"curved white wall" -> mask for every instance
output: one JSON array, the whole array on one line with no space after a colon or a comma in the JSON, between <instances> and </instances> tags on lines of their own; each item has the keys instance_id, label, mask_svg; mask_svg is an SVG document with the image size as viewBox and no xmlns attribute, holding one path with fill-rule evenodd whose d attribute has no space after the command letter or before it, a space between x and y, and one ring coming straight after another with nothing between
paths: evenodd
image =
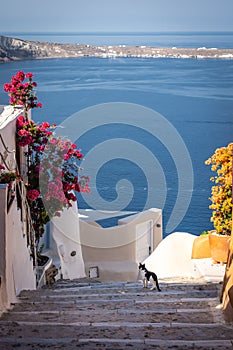
<instances>
[{"instance_id":1,"label":"curved white wall","mask_svg":"<svg viewBox=\"0 0 233 350\"><path fill-rule=\"evenodd\" d=\"M193 242L196 237L195 235L183 232L175 232L163 239L153 253L144 261L147 269L155 272L158 276L158 278L183 277L192 277L193 273L193 264L191 259Z\"/></svg>"},{"instance_id":2,"label":"curved white wall","mask_svg":"<svg viewBox=\"0 0 233 350\"><path fill-rule=\"evenodd\" d=\"M86 276L85 271L81 245L80 238L80 233L78 212L77 203L75 202L72 207L68 209L64 209L60 217L54 217L52 220L51 233L56 243L57 247L58 254L60 259L62 275L64 279L70 279L81 278Z\"/></svg>"}]
</instances>

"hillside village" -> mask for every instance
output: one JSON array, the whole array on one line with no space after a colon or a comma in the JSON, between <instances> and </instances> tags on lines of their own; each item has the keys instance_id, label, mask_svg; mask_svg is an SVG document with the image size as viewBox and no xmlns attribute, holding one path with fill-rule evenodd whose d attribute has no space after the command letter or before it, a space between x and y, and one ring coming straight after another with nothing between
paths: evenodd
<instances>
[{"instance_id":1,"label":"hillside village","mask_svg":"<svg viewBox=\"0 0 233 350\"><path fill-rule=\"evenodd\" d=\"M83 43L79 44L66 44L46 42L31 41L8 37L0 36L0 62L6 62L18 60L56 58L72 58L95 57L107 58L126 57L151 58L195 58L200 59L204 58L233 59L233 49L222 49L201 47L199 48L180 48L174 47L170 48L162 47L132 46L121 45L117 46L95 46L87 45Z\"/></svg>"}]
</instances>

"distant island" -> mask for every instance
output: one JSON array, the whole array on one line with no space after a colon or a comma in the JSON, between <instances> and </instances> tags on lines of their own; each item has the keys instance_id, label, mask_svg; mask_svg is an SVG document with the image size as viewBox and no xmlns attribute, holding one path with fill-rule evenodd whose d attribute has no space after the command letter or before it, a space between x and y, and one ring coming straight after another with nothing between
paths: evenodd
<instances>
[{"instance_id":1,"label":"distant island","mask_svg":"<svg viewBox=\"0 0 233 350\"><path fill-rule=\"evenodd\" d=\"M233 59L233 49L229 49L207 48L203 47L197 48L182 48L172 47L168 48L140 46L127 46L123 45L115 46L94 46L82 44L66 44L23 40L4 36L0 36L0 62L6 62L19 60L34 59L63 58L103 57L102 58L128 57L151 58L194 58L199 59L203 58L226 59Z\"/></svg>"}]
</instances>

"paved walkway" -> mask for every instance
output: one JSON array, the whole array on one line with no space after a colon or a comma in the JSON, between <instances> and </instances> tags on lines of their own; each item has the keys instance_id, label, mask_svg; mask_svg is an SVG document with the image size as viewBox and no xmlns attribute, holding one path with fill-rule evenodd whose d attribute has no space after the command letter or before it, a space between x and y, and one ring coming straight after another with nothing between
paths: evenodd
<instances>
[{"instance_id":1,"label":"paved walkway","mask_svg":"<svg viewBox=\"0 0 233 350\"><path fill-rule=\"evenodd\" d=\"M195 349L204 350L217 349L222 350L233 349L233 327L224 323L221 312L216 306L219 304L220 287L218 283L194 282L180 280L176 282L160 281L162 292L144 290L141 283L101 283L88 280L66 281L59 281L55 286L35 291L25 291L21 293L19 300L12 310L2 315L0 319L0 349L4 350L21 349L19 350L60 349L72 350L77 349L89 350L102 349L114 350L119 349L147 350L152 349Z\"/></svg>"}]
</instances>

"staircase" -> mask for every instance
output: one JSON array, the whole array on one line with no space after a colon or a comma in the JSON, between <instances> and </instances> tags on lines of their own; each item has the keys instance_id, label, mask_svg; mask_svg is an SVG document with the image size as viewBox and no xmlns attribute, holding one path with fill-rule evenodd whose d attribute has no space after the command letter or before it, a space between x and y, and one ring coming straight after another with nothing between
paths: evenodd
<instances>
[{"instance_id":1,"label":"staircase","mask_svg":"<svg viewBox=\"0 0 233 350\"><path fill-rule=\"evenodd\" d=\"M153 349L178 349L187 350L191 349L206 350L215 349L222 350L233 349L233 327L224 323L220 309L216 308L219 303L220 285L213 283L182 281L164 281L160 283L162 292L145 290L140 282L130 283L102 283L87 279L72 281L60 280L54 286L44 288L34 291L23 291L14 307L0 318L0 349L4 350L61 349L71 350L78 349L86 350L105 349L113 350L120 349L146 350Z\"/></svg>"}]
</instances>

